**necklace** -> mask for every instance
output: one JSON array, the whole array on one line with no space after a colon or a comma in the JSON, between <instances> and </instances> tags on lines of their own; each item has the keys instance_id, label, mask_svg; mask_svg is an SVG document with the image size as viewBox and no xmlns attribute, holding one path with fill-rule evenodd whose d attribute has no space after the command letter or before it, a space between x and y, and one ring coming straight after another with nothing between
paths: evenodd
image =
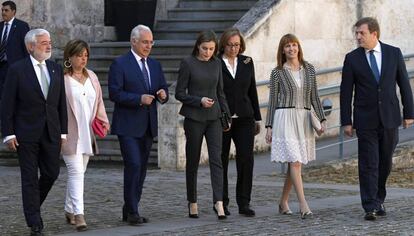
<instances>
[{"instance_id":1,"label":"necklace","mask_svg":"<svg viewBox=\"0 0 414 236\"><path fill-rule=\"evenodd\" d=\"M86 77L84 76L82 72L81 73L77 73L73 72L72 75L72 77L80 83L84 84L85 80L86 82Z\"/></svg>"}]
</instances>

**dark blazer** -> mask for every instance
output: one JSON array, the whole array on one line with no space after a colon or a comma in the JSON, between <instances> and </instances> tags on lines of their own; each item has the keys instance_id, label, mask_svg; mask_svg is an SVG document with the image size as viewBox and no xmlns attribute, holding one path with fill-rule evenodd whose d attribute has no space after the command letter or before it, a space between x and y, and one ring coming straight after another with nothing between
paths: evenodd
<instances>
[{"instance_id":1,"label":"dark blazer","mask_svg":"<svg viewBox=\"0 0 414 236\"><path fill-rule=\"evenodd\" d=\"M61 134L67 134L67 112L65 91L62 68L54 62L46 60L47 67L50 77L50 84L47 99L45 99L29 56L11 65L6 78L5 87L1 101L1 118L2 134L4 137L15 134L18 141L34 142L38 141L43 133L45 126L47 126L49 136L52 141L60 142L61 138Z\"/></svg>"},{"instance_id":2,"label":"dark blazer","mask_svg":"<svg viewBox=\"0 0 414 236\"><path fill-rule=\"evenodd\" d=\"M26 33L30 30L29 25L25 22L21 20L15 18L13 21L8 37L6 49L7 60L9 64L11 64L29 55L28 54L24 41L24 40ZM4 25L4 21L0 22L0 35L3 31Z\"/></svg>"},{"instance_id":3,"label":"dark blazer","mask_svg":"<svg viewBox=\"0 0 414 236\"><path fill-rule=\"evenodd\" d=\"M115 59L110 67L108 81L109 96L112 101L115 102L115 106L112 121L111 133L117 135L135 137L143 137L148 127L150 127L153 138L157 136L157 108L155 100L150 106L141 106L141 94L148 94L140 67L131 51ZM149 69L151 84L151 89L150 93L156 97L156 92L160 89L164 89L167 94L167 98L163 103L168 100L168 88L160 63L157 61L148 57L147 62Z\"/></svg>"},{"instance_id":4,"label":"dark blazer","mask_svg":"<svg viewBox=\"0 0 414 236\"><path fill-rule=\"evenodd\" d=\"M179 113L185 117L198 121L216 120L221 117L221 112L224 111L229 114L230 112L223 89L223 83L221 63L218 58L214 58L207 62L201 62L195 56L191 56L184 59L181 63L178 75L175 98L183 103ZM214 100L215 102L213 106L209 108L202 107L201 102L202 97L208 97Z\"/></svg>"},{"instance_id":5,"label":"dark blazer","mask_svg":"<svg viewBox=\"0 0 414 236\"><path fill-rule=\"evenodd\" d=\"M397 128L401 123L401 115L399 101L396 92L396 84L400 88L401 100L403 107L403 115L404 119L414 119L414 114L413 97L403 57L400 49L380 42L382 54L381 76L378 84L377 83L366 58L365 51L362 47L356 49L346 55L342 72L341 92L340 96L341 116L341 125L352 125L356 129L376 129L381 123L384 128ZM352 96L354 96L354 104L353 124L351 118L352 111L351 107Z\"/></svg>"},{"instance_id":6,"label":"dark blazer","mask_svg":"<svg viewBox=\"0 0 414 236\"><path fill-rule=\"evenodd\" d=\"M259 107L255 76L254 66L252 58L243 55L239 55L237 59L237 69L236 74L234 79L231 74L227 68L225 63L220 55L222 63L224 91L230 111L231 116L235 114L240 117L253 118L257 121L261 120L260 107Z\"/></svg>"}]
</instances>

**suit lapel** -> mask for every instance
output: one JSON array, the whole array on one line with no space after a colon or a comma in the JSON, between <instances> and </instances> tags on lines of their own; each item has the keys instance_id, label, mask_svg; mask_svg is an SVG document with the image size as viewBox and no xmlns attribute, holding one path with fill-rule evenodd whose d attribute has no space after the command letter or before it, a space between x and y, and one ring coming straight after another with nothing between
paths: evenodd
<instances>
[{"instance_id":1,"label":"suit lapel","mask_svg":"<svg viewBox=\"0 0 414 236\"><path fill-rule=\"evenodd\" d=\"M43 99L44 97L44 96L42 92L41 87L38 80L36 73L34 69L34 64L33 66L31 59L30 61L30 57L28 57L26 61L27 66L26 73L28 82L32 84L33 88L35 88L35 89L39 96L41 96Z\"/></svg>"},{"instance_id":2,"label":"suit lapel","mask_svg":"<svg viewBox=\"0 0 414 236\"><path fill-rule=\"evenodd\" d=\"M239 78L238 76L241 72L243 75L244 66L244 62L242 60L241 56L238 56L237 59L237 65L236 69L237 68L235 76L235 78Z\"/></svg>"},{"instance_id":3,"label":"suit lapel","mask_svg":"<svg viewBox=\"0 0 414 236\"><path fill-rule=\"evenodd\" d=\"M379 83L381 83L385 77L387 67L384 65L387 65L387 63L385 63L388 58L390 58L389 54L388 56L388 51L384 48L382 43L380 41L381 51L381 70Z\"/></svg>"},{"instance_id":4,"label":"suit lapel","mask_svg":"<svg viewBox=\"0 0 414 236\"><path fill-rule=\"evenodd\" d=\"M11 40L13 35L14 35L15 30L16 32L17 27L16 22L16 18L13 22L13 24L11 26L8 37L7 41L8 43L10 39Z\"/></svg>"},{"instance_id":5,"label":"suit lapel","mask_svg":"<svg viewBox=\"0 0 414 236\"><path fill-rule=\"evenodd\" d=\"M49 88L47 97L49 97L49 93L50 95L55 86L56 80L56 71L55 69L49 60L45 60L50 79L49 86Z\"/></svg>"},{"instance_id":6,"label":"suit lapel","mask_svg":"<svg viewBox=\"0 0 414 236\"><path fill-rule=\"evenodd\" d=\"M153 88L156 89L158 85L156 84L157 80L153 79L157 77L157 70L155 70L155 66L154 61L150 58L148 56L147 61L147 62L149 69L149 73L150 87L150 91L153 92Z\"/></svg>"}]
</instances>

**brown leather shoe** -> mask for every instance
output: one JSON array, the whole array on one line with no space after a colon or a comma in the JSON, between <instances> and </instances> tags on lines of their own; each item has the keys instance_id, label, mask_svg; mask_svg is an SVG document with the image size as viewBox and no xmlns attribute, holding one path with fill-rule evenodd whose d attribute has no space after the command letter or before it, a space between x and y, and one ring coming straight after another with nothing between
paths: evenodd
<instances>
[{"instance_id":1,"label":"brown leather shoe","mask_svg":"<svg viewBox=\"0 0 414 236\"><path fill-rule=\"evenodd\" d=\"M83 231L87 230L87 225L85 221L83 213L78 215L73 216L75 217L75 222L77 231Z\"/></svg>"},{"instance_id":2,"label":"brown leather shoe","mask_svg":"<svg viewBox=\"0 0 414 236\"><path fill-rule=\"evenodd\" d=\"M65 217L68 224L75 225L75 218L73 213L70 213L65 211Z\"/></svg>"}]
</instances>

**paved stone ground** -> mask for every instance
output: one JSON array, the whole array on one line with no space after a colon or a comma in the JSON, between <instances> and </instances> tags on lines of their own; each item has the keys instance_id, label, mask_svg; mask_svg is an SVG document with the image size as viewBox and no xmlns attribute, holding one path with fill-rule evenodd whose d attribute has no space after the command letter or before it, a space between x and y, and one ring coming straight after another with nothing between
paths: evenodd
<instances>
[{"instance_id":1,"label":"paved stone ground","mask_svg":"<svg viewBox=\"0 0 414 236\"><path fill-rule=\"evenodd\" d=\"M212 209L212 195L208 168L204 167L200 168L198 180L199 208L200 219L188 219L185 192L185 172L163 171L154 168L148 172L142 199L141 214L150 218L150 223L136 227L128 226L121 221L122 191L123 168L119 164L103 165L92 164L87 170L85 184L85 216L90 229L85 233L77 233L72 226L66 224L63 213L66 173L66 168L62 166L59 178L42 207L42 216L46 226L45 231L46 235L173 235L362 235L414 235L414 190L412 186L405 188L390 188L386 204L389 215L374 222L363 221L363 212L360 205L358 186L332 183L321 184L327 179L334 179L326 177L321 170L327 169L321 165L318 178L308 178L312 180L305 185L305 192L310 206L314 214L313 219L299 220L298 206L295 194L291 195L291 209L296 213L291 216L278 215L277 210L277 203L283 184L283 175L276 173L280 170L275 168L274 172L263 171L262 166L271 165L267 153L256 157L255 175L252 201L252 205L258 215L252 219L237 215L237 208L233 200L230 206L231 215L227 220L218 221ZM0 235L27 235L28 229L25 225L22 210L20 187L20 173L18 167L0 162ZM233 161L230 167L230 198L234 199L236 174ZM308 173L314 173L316 166L304 170L305 181ZM353 172L344 172L344 179L346 174L353 175Z\"/></svg>"}]
</instances>

